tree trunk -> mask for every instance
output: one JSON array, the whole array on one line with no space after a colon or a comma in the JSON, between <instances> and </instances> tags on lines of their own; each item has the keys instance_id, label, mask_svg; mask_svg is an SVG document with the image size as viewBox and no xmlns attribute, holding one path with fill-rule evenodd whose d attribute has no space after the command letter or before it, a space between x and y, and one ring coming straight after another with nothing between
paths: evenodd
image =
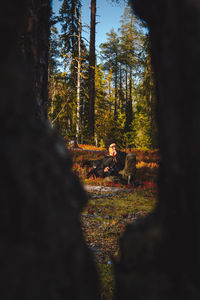
<instances>
[{"instance_id":1,"label":"tree trunk","mask_svg":"<svg viewBox=\"0 0 200 300\"><path fill-rule=\"evenodd\" d=\"M126 104L126 114L125 131L127 132L131 130L131 124L133 120L133 116L132 99L132 66L130 66L129 79L129 86L128 85L127 88L128 91L128 86L129 88L129 94ZM127 93L128 95L128 92Z\"/></svg>"},{"instance_id":2,"label":"tree trunk","mask_svg":"<svg viewBox=\"0 0 200 300\"><path fill-rule=\"evenodd\" d=\"M129 109L128 107L130 116L130 122L132 122L133 118L133 109L132 105L133 107L132 98L132 66L130 65L129 81Z\"/></svg>"},{"instance_id":3,"label":"tree trunk","mask_svg":"<svg viewBox=\"0 0 200 300\"><path fill-rule=\"evenodd\" d=\"M112 111L112 100L111 85L111 77L112 77L110 73L109 72L108 79L108 94L109 102L109 106L110 114Z\"/></svg>"},{"instance_id":4,"label":"tree trunk","mask_svg":"<svg viewBox=\"0 0 200 300\"><path fill-rule=\"evenodd\" d=\"M76 138L77 142L80 142L81 124L81 116L80 97L81 79L81 33L82 29L81 18L81 13L80 11L79 25L78 42L78 60L77 65L78 63L77 74L77 114L76 131Z\"/></svg>"},{"instance_id":5,"label":"tree trunk","mask_svg":"<svg viewBox=\"0 0 200 300\"><path fill-rule=\"evenodd\" d=\"M114 116L116 119L117 115L117 104L118 90L118 86L117 81L118 83L118 78L117 74L118 76L118 71L115 71L115 96L114 111Z\"/></svg>"},{"instance_id":6,"label":"tree trunk","mask_svg":"<svg viewBox=\"0 0 200 300\"><path fill-rule=\"evenodd\" d=\"M36 1L27 0L28 4L28 7L26 15L26 24L25 31L21 33L22 41L22 48L26 63L28 64L32 72L33 84L33 90L35 102L35 117L42 120L47 120L48 114L48 91L46 87L48 86L48 72L46 72L48 64L49 38L50 30L48 26L50 17L50 5L49 1L44 0Z\"/></svg>"},{"instance_id":7,"label":"tree trunk","mask_svg":"<svg viewBox=\"0 0 200 300\"><path fill-rule=\"evenodd\" d=\"M116 264L116 289L117 299L146 299L150 300L163 299L186 299L191 300L200 299L200 203L199 199L200 139L200 120L199 116L200 106L199 98L200 92L199 76L200 62L200 10L199 1L151 0L132 0L136 12L147 21L150 29L152 49L152 56L156 78L158 102L159 145L162 159L160 171L158 204L153 214L147 218L129 226L121 242L121 257L120 262Z\"/></svg>"},{"instance_id":8,"label":"tree trunk","mask_svg":"<svg viewBox=\"0 0 200 300\"><path fill-rule=\"evenodd\" d=\"M119 102L121 109L122 113L124 110L124 95L122 81L122 67L120 63L120 83L119 92L119 96L120 104Z\"/></svg>"},{"instance_id":9,"label":"tree trunk","mask_svg":"<svg viewBox=\"0 0 200 300\"><path fill-rule=\"evenodd\" d=\"M89 137L93 142L94 138L95 117L94 115L95 97L95 37L96 17L96 0L91 0L91 13L90 32L90 40L89 59L89 117L88 121L89 131Z\"/></svg>"},{"instance_id":10,"label":"tree trunk","mask_svg":"<svg viewBox=\"0 0 200 300\"><path fill-rule=\"evenodd\" d=\"M128 67L126 63L125 76L125 88L126 90L125 91L126 99L125 104L126 104L126 108L127 110L128 98Z\"/></svg>"},{"instance_id":11,"label":"tree trunk","mask_svg":"<svg viewBox=\"0 0 200 300\"><path fill-rule=\"evenodd\" d=\"M1 73L0 90L1 97L0 106L1 143L0 152L1 161L0 218L0 276L1 280L0 299L10 300L17 299L25 300L30 299L46 300L67 299L71 294L73 299L100 299L98 292L98 279L91 252L86 247L81 229L80 214L87 200L85 193L79 181L72 171L72 162L69 154L65 149L64 141L44 122L35 118L35 83L33 79L34 71L36 72L34 79L40 78L39 84L46 90L40 96L46 98L47 91L46 78L48 71L46 62L42 67L38 65L43 58L44 53L47 53L48 43L43 43L44 49L40 49L41 41L30 28L40 27L43 37L47 38L49 30L49 22L44 24L43 16L48 14L50 0L37 0L29 2L25 0L11 0L1 2L0 18L1 20L0 33L5 45L0 50ZM25 31L23 42L25 46L34 40L30 57L25 56L25 63L19 47L19 35ZM31 12L32 7L38 7L38 13ZM28 68L37 66L36 70ZM43 23L44 29L38 25ZM42 111L39 106L39 116ZM23 52L27 54L27 47ZM26 64L32 60L33 64ZM27 15L29 22L25 21ZM41 70L41 76L37 73Z\"/></svg>"}]
</instances>

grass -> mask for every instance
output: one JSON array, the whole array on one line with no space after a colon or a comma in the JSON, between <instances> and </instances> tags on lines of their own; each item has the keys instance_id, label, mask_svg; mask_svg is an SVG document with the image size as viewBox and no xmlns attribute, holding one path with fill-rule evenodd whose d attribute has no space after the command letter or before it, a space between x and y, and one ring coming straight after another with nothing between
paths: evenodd
<instances>
[{"instance_id":1,"label":"grass","mask_svg":"<svg viewBox=\"0 0 200 300\"><path fill-rule=\"evenodd\" d=\"M83 184L92 185L99 185L116 186L124 189L125 191L109 197L105 195L98 195L90 192L88 202L81 214L81 222L85 240L88 246L94 254L101 283L101 300L114 300L113 292L114 288L113 263L113 259L119 259L120 255L119 241L125 230L127 225L133 222L136 218L149 214L155 207L157 199L157 186L156 182L158 173L159 161L160 160L158 151L149 151L135 150L137 158L137 182L141 183L137 188L133 186L125 186L120 184L116 184L109 183L105 184L101 178L93 179L95 178L86 179L87 169L81 167L81 163L86 159L99 159L105 155L105 151L101 149L102 150L97 152L91 151L72 151L72 157L74 162L73 169L76 172Z\"/></svg>"},{"instance_id":2,"label":"grass","mask_svg":"<svg viewBox=\"0 0 200 300\"><path fill-rule=\"evenodd\" d=\"M140 216L146 215L154 209L157 197L156 196L156 190L151 187L139 190L135 192L124 192L115 196L102 198L90 199L87 205L84 209L81 216L81 222L86 242L89 247L94 253L101 282L101 300L113 300L114 298L113 294L114 288L114 279L112 263L112 259L118 259L120 254L119 241L126 228L127 224L134 222L134 220Z\"/></svg>"}]
</instances>

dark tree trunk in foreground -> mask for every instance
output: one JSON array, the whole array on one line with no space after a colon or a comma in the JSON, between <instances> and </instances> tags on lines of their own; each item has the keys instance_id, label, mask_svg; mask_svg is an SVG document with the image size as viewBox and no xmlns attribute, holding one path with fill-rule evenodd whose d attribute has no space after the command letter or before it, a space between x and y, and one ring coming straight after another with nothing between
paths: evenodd
<instances>
[{"instance_id":1,"label":"dark tree trunk in foreground","mask_svg":"<svg viewBox=\"0 0 200 300\"><path fill-rule=\"evenodd\" d=\"M91 0L91 12L90 31L90 40L89 59L89 115L88 120L89 136L93 141L94 137L94 133L95 119L94 115L95 99L95 37L96 17L96 0Z\"/></svg>"},{"instance_id":2,"label":"dark tree trunk in foreground","mask_svg":"<svg viewBox=\"0 0 200 300\"><path fill-rule=\"evenodd\" d=\"M26 63L30 66L30 70L32 71L33 89L33 93L35 105L34 112L35 110L35 117L39 119L46 120L48 112L48 92L47 88L48 82L48 75L46 71L48 66L49 37L50 31L49 27L50 11L50 1L43 0L35 1L27 0L27 7L25 25L21 33L21 44Z\"/></svg>"},{"instance_id":3,"label":"dark tree trunk in foreground","mask_svg":"<svg viewBox=\"0 0 200 300\"><path fill-rule=\"evenodd\" d=\"M24 65L24 56L19 53L19 33L30 32L30 36L23 42L35 41L31 48L34 54L34 61L39 62L44 56L38 57L38 36L32 37L33 32L25 27L27 23L25 17L31 12L28 0L11 0L1 2L0 19L0 33L4 43L0 50L1 71L0 92L1 96L0 109L0 119L1 141L0 151L1 163L0 216L0 276L1 280L0 299L8 300L15 299L28 300L84 299L99 299L98 292L98 281L91 254L86 247L82 233L79 218L80 213L87 200L85 193L77 178L71 171L72 164L70 156L65 150L64 143L58 135L47 126L45 122L35 119L35 94L32 93L35 87L35 83L32 79L33 74L41 80L41 85L47 89L46 81L47 67L42 68L41 76L35 75L34 70L38 75L39 69L30 69L26 67L34 67L26 57ZM41 3L44 10L49 7L49 0L44 1L31 1L33 7L41 8ZM47 33L42 32L46 38L49 31L48 24L44 23ZM41 13L33 16L40 23ZM47 53L47 49L43 49L42 53ZM46 90L41 97L46 97ZM31 61L33 54L29 52ZM46 31L42 27L40 31Z\"/></svg>"},{"instance_id":4,"label":"dark tree trunk in foreground","mask_svg":"<svg viewBox=\"0 0 200 300\"><path fill-rule=\"evenodd\" d=\"M133 0L132 3L135 10L143 19L147 21L150 29L152 48L152 57L156 76L158 99L159 140L162 160L159 183L159 203L154 213L150 217L128 227L127 231L121 242L121 259L116 265L116 289L117 299L160 299L186 299L191 300L200 299L200 207L199 193L200 179L199 173L200 167L200 119L199 115L200 107L199 97L200 93L200 6L199 1L150 0Z\"/></svg>"},{"instance_id":5,"label":"dark tree trunk in foreground","mask_svg":"<svg viewBox=\"0 0 200 300\"><path fill-rule=\"evenodd\" d=\"M79 215L87 199L79 182L71 170L71 160L60 137L42 122L35 119L35 78L40 78L35 75L30 52L30 60L19 53L19 37L24 32L35 32L30 30L32 22L28 22L30 14L30 6L37 2L37 7L49 8L49 1L10 0L1 2L0 19L0 34L4 43L0 50L1 71L0 92L1 96L0 113L1 147L0 231L1 246L0 251L0 270L1 278L0 299L52 300L72 298L93 300L100 299L97 294L98 282L91 254L85 246L79 220ZM199 199L200 139L199 97L200 93L200 7L198 1L150 0L134 0L133 4L138 14L148 22L151 34L152 56L156 76L158 97L159 135L162 160L159 184L159 202L154 213L149 217L129 226L121 242L121 256L119 262L115 263L116 285L116 299L138 299L159 300L184 299L193 300L200 299L200 203ZM34 42L32 46L35 61L39 61L37 49L38 42ZM41 85L47 74L47 67L41 73ZM24 45L34 38L24 36ZM41 16L37 13L38 23ZM43 34L48 38L48 32Z\"/></svg>"}]
</instances>

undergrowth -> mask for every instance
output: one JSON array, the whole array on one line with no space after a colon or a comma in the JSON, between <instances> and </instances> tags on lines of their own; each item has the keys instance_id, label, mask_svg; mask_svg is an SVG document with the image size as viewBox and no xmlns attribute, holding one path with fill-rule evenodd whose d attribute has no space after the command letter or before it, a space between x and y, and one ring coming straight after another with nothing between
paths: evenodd
<instances>
[{"instance_id":1,"label":"undergrowth","mask_svg":"<svg viewBox=\"0 0 200 300\"><path fill-rule=\"evenodd\" d=\"M113 272L113 261L120 258L120 249L119 245L120 239L126 229L127 224L134 222L138 218L149 214L155 207L157 199L157 182L159 162L160 160L158 151L149 151L135 150L137 159L137 166L136 181L137 185L130 186L126 186L119 183L109 183L105 184L101 178L94 178L86 179L86 174L88 169L81 167L81 163L87 159L89 160L98 159L104 156L106 152L102 150L97 152L91 151L71 151L74 164L73 169L77 174L84 185L102 185L119 187L124 189L125 191L112 196L100 195L93 193L88 194L88 202L81 214L81 223L86 243L93 253L96 261L101 283L101 300L114 300L113 292L115 283Z\"/></svg>"}]
</instances>

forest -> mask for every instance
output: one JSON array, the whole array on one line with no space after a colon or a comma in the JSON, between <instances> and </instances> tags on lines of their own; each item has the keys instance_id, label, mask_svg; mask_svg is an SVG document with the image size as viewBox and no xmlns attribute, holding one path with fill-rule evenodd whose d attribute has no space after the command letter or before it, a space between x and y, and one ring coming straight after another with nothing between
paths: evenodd
<instances>
[{"instance_id":1,"label":"forest","mask_svg":"<svg viewBox=\"0 0 200 300\"><path fill-rule=\"evenodd\" d=\"M120 26L116 32L112 27L106 34L106 41L100 44L98 51L95 44L96 18L98 1L91 1L90 10L90 24L82 24L82 1L61 1L59 15L51 14L51 28L49 55L49 81L48 118L52 127L62 135L73 159L73 170L78 176L87 191L89 200L81 214L81 223L86 243L94 253L101 284L101 299L108 300L114 299L114 289L113 258L117 259L119 251L119 239L123 234L126 226L140 217L147 215L154 209L157 196L157 185L158 169L160 160L157 141L156 104L155 81L151 61L149 30L147 24L136 16L128 2L124 0L124 11L119 22ZM125 183L115 182L106 183L102 178L86 177L90 169L81 167L85 159L94 160L104 157L107 141L112 138L116 142L118 147L128 152L134 151L137 158L137 173L134 185L129 186ZM87 25L90 36L89 42L84 38L83 31Z\"/></svg>"},{"instance_id":2,"label":"forest","mask_svg":"<svg viewBox=\"0 0 200 300\"><path fill-rule=\"evenodd\" d=\"M1 174L0 203L0 277L0 298L7 300L19 299L26 300L54 300L70 298L76 300L122 300L126 299L171 300L181 299L188 300L200 300L200 203L199 199L200 139L200 84L200 7L198 1L150 0L129 0L134 13L126 6L119 31L109 30L106 41L101 46L101 56L95 53L96 0L91 0L90 43L86 44L81 34L84 24L81 24L81 1L63 1L58 16L52 15L51 0L11 0L1 2L0 19L0 32L3 43L0 49L1 76L0 87ZM86 178L87 170L81 162L90 159L95 160L105 155L106 140L111 135L127 157L136 157L136 182L130 184L110 183L105 184L101 178ZM79 145L76 149L66 149L73 140ZM58 22L62 28L61 32L56 31ZM90 189L96 186L96 191Z\"/></svg>"},{"instance_id":3,"label":"forest","mask_svg":"<svg viewBox=\"0 0 200 300\"><path fill-rule=\"evenodd\" d=\"M126 3L120 22L120 28L115 32L110 23L111 30L106 33L106 41L100 45L100 51L95 50L96 1L91 1L91 16L90 25L82 24L81 17L82 6L81 1L74 1L62 1L58 16L52 13L51 22L51 29L49 63L49 101L48 116L52 126L59 131L66 141L75 140L81 144L92 144L98 147L105 147L106 140L112 136L120 147L125 148L130 147L134 148L153 149L158 148L157 137L157 126L155 113L156 101L154 76L151 64L149 33L147 24L136 16L128 3ZM85 26L89 26L91 40L87 41L82 35ZM57 25L59 24L61 28L58 33Z\"/></svg>"}]
</instances>

